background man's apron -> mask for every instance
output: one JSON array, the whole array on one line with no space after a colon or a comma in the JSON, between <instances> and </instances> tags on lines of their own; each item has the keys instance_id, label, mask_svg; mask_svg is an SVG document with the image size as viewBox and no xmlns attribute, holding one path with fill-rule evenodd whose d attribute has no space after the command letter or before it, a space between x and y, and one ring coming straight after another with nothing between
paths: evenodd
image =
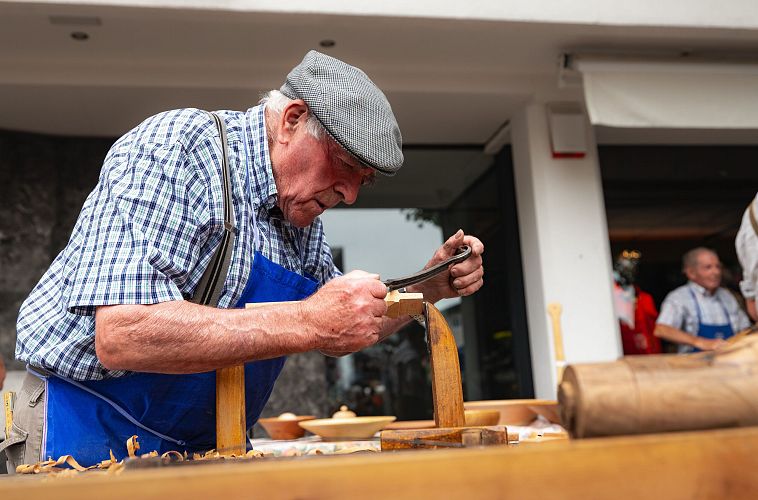
<instances>
[{"instance_id":1,"label":"background man's apron","mask_svg":"<svg viewBox=\"0 0 758 500\"><path fill-rule=\"evenodd\" d=\"M725 324L708 324L703 322L701 310L695 293L689 287L689 291L695 304L698 321L698 327L697 336L709 339L726 339L734 335L730 322L729 314L726 308L717 295L714 295L715 300L718 301L724 313L727 323ZM694 347L694 352L698 352L701 350Z\"/></svg>"}]
</instances>

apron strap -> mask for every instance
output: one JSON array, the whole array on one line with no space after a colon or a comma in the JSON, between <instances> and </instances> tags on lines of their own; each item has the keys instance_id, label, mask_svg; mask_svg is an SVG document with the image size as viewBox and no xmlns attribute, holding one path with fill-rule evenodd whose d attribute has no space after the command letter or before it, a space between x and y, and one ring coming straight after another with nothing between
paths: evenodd
<instances>
[{"instance_id":1,"label":"apron strap","mask_svg":"<svg viewBox=\"0 0 758 500\"><path fill-rule=\"evenodd\" d=\"M221 242L199 282L191 302L203 305L217 306L221 295L222 287L230 265L231 256L236 230L234 223L234 215L231 190L226 129L224 122L217 114L209 112L217 127L220 138L222 150L223 201L224 209L224 230Z\"/></svg>"},{"instance_id":2,"label":"apron strap","mask_svg":"<svg viewBox=\"0 0 758 500\"><path fill-rule=\"evenodd\" d=\"M714 296L714 297L721 307L726 319L726 323L731 327L731 319L728 311L726 307L723 303L718 296L718 289L714 295ZM698 325L704 324L702 322L701 310L699 306L698 301L695 294L691 288L688 288L694 302L698 319Z\"/></svg>"}]
</instances>

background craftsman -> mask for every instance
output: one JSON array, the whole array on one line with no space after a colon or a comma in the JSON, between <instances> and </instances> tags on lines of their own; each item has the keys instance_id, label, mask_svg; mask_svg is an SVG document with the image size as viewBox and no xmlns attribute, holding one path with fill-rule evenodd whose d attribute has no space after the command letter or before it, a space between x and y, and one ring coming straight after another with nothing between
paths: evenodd
<instances>
[{"instance_id":1,"label":"background craftsman","mask_svg":"<svg viewBox=\"0 0 758 500\"><path fill-rule=\"evenodd\" d=\"M393 176L403 163L401 134L388 101L365 73L334 58L312 51L291 71L280 91L273 91L248 112L218 111L225 127L217 129L211 114L195 109L174 110L151 117L120 138L107 154L98 184L86 200L69 241L22 306L18 320L17 357L29 364L29 373L17 398L14 433L5 443L11 466L72 453L85 466L107 458L109 449L122 458L126 438L138 434L144 450L204 451L215 447L215 369L245 363L247 425L252 427L269 395L287 354L317 350L334 356L357 351L386 337L409 320L384 318L386 288L373 273L355 271L343 276L334 266L318 215L341 202L353 204L362 185L372 183L377 172ZM464 244L473 248L472 257L408 291L423 292L427 301L472 294L483 285L482 242L460 230L436 251L427 266L443 261ZM234 234L233 253L217 308L191 303L201 278L215 255L225 229ZM233 224L224 224L223 150L220 140L227 135ZM255 309L240 309L245 303L303 300L298 303Z\"/></svg>"},{"instance_id":2,"label":"background craftsman","mask_svg":"<svg viewBox=\"0 0 758 500\"><path fill-rule=\"evenodd\" d=\"M689 282L670 292L663 301L654 334L678 345L678 352L683 353L698 350L713 350L723 344L724 340L750 325L750 321L731 292L721 287L721 264L716 253L710 249L699 247L687 252L683 257L683 271Z\"/></svg>"}]
</instances>

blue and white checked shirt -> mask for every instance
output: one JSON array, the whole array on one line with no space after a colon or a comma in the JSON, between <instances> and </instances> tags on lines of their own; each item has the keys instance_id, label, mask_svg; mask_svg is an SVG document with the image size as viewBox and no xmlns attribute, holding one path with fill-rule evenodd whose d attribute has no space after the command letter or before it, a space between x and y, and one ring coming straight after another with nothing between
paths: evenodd
<instances>
[{"instance_id":1,"label":"blue and white checked shirt","mask_svg":"<svg viewBox=\"0 0 758 500\"><path fill-rule=\"evenodd\" d=\"M98 183L84 204L69 241L22 305L17 324L16 358L76 380L92 380L121 376L127 372L106 370L97 360L94 343L96 306L119 304L151 304L191 297L221 238L223 227L222 153L218 132L210 115L195 108L164 112L149 118L118 140L107 154ZM254 250L290 270L313 277L322 284L341 273L335 268L320 220L301 230L282 220L268 151L263 105L244 112L219 111L227 126L233 203L238 231L219 307L232 307L243 293L252 264ZM258 248L254 249L253 220L259 232ZM251 159L246 162L245 138Z\"/></svg>"}]
</instances>

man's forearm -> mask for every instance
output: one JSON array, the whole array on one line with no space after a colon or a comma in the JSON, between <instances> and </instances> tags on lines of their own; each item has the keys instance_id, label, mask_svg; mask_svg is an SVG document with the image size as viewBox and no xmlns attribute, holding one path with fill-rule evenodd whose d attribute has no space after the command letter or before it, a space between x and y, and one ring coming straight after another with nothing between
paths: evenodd
<instances>
[{"instance_id":1,"label":"man's forearm","mask_svg":"<svg viewBox=\"0 0 758 500\"><path fill-rule=\"evenodd\" d=\"M752 321L758 322L758 311L756 308L756 303L755 298L746 299L746 307L748 314Z\"/></svg>"},{"instance_id":2,"label":"man's forearm","mask_svg":"<svg viewBox=\"0 0 758 500\"><path fill-rule=\"evenodd\" d=\"M199 305L184 301L173 301L151 305L122 305L99 307L96 314L96 347L98 358L105 367L111 369L164 373L195 373L243 363L250 360L265 359L312 349L313 340L303 326L299 303L252 309L220 309Z\"/></svg>"},{"instance_id":3,"label":"man's forearm","mask_svg":"<svg viewBox=\"0 0 758 500\"><path fill-rule=\"evenodd\" d=\"M695 336L676 328L662 324L656 324L654 334L658 337L677 344L681 344L695 346L699 338L700 337Z\"/></svg>"}]
</instances>

